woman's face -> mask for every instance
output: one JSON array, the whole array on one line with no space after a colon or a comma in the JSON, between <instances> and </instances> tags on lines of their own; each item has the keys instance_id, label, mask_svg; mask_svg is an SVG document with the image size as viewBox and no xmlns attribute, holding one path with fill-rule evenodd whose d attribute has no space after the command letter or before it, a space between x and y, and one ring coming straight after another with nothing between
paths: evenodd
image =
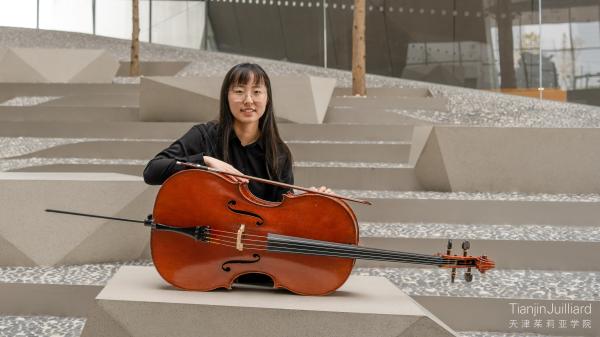
<instances>
[{"instance_id":1,"label":"woman's face","mask_svg":"<svg viewBox=\"0 0 600 337\"><path fill-rule=\"evenodd\" d=\"M267 89L264 83L254 83L254 77L251 77L247 83L248 84L235 84L229 89L228 98L229 106L232 114L236 122L246 124L258 124L259 120L265 112L266 107L268 100L267 93Z\"/></svg>"}]
</instances>

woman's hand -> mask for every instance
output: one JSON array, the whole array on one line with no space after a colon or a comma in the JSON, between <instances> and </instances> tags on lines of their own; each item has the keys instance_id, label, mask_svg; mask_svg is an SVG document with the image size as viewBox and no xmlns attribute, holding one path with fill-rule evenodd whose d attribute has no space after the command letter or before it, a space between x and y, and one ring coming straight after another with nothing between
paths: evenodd
<instances>
[{"instance_id":1,"label":"woman's hand","mask_svg":"<svg viewBox=\"0 0 600 337\"><path fill-rule=\"evenodd\" d=\"M204 156L203 158L206 165L211 168L217 169L226 173L230 173L234 174L243 175L241 172L231 165L225 162L209 156ZM248 183L249 181L248 179L239 177L231 176L231 177L240 182Z\"/></svg>"},{"instance_id":2,"label":"woman's hand","mask_svg":"<svg viewBox=\"0 0 600 337\"><path fill-rule=\"evenodd\" d=\"M314 191L324 193L333 194L332 190L326 187L327 186L322 186L318 188L317 188L313 186L309 188Z\"/></svg>"}]
</instances>

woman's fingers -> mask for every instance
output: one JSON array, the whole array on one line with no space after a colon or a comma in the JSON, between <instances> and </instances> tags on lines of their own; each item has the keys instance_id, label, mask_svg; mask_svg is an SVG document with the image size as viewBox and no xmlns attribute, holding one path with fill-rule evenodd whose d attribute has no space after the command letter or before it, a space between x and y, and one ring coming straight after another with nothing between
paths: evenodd
<instances>
[{"instance_id":1,"label":"woman's fingers","mask_svg":"<svg viewBox=\"0 0 600 337\"><path fill-rule=\"evenodd\" d=\"M231 165L225 162L212 157L205 156L205 162L209 167L217 169L223 172L228 173L242 175L244 174ZM234 176L230 176L240 182L248 183L250 181L246 178L238 177Z\"/></svg>"},{"instance_id":2,"label":"woman's fingers","mask_svg":"<svg viewBox=\"0 0 600 337\"><path fill-rule=\"evenodd\" d=\"M309 188L310 189L317 192L324 193L333 194L332 190L328 188L325 186L321 186L318 188L317 188L313 186Z\"/></svg>"},{"instance_id":3,"label":"woman's fingers","mask_svg":"<svg viewBox=\"0 0 600 337\"><path fill-rule=\"evenodd\" d=\"M243 173L236 169L232 166L228 164L227 164L228 166L226 170L225 171L229 173L240 175L243 175ZM233 176L231 176L235 179L240 182L247 183L250 181L246 178Z\"/></svg>"}]
</instances>

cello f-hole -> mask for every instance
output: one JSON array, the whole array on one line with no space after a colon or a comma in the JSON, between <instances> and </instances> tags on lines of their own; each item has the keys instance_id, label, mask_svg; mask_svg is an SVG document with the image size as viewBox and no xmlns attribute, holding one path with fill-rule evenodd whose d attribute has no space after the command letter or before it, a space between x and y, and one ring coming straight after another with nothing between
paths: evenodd
<instances>
[{"instance_id":1,"label":"cello f-hole","mask_svg":"<svg viewBox=\"0 0 600 337\"><path fill-rule=\"evenodd\" d=\"M222 264L222 269L226 272L230 272L231 270L232 269L228 266L225 265L231 264L235 264L239 263L240 264L244 264L257 263L261 259L260 255L255 253L255 254L252 255L254 259L252 260L231 260L227 261Z\"/></svg>"},{"instance_id":2,"label":"cello f-hole","mask_svg":"<svg viewBox=\"0 0 600 337\"><path fill-rule=\"evenodd\" d=\"M259 215L248 211L236 209L232 207L237 205L236 200L229 200L227 204L227 208L232 212L238 214L240 214L249 216L259 219L254 223L258 226L262 225L264 223L264 219Z\"/></svg>"}]
</instances>

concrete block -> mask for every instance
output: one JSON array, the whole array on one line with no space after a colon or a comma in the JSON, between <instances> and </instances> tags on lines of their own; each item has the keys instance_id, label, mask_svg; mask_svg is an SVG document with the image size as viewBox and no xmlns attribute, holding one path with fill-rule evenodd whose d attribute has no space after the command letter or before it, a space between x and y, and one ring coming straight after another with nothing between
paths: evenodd
<instances>
[{"instance_id":1,"label":"concrete block","mask_svg":"<svg viewBox=\"0 0 600 337\"><path fill-rule=\"evenodd\" d=\"M98 293L102 290L102 286L98 285L56 284L47 284L16 282L14 283L0 283L0 311L0 315L18 315L25 316L46 315L70 317L87 317L88 311L96 305L94 300Z\"/></svg>"},{"instance_id":2,"label":"concrete block","mask_svg":"<svg viewBox=\"0 0 600 337\"><path fill-rule=\"evenodd\" d=\"M203 78L191 77L144 77L141 79L140 94L140 120L148 122L186 122L193 121L198 122L207 121L218 119L219 103L219 88L217 79L208 77Z\"/></svg>"},{"instance_id":3,"label":"concrete block","mask_svg":"<svg viewBox=\"0 0 600 337\"><path fill-rule=\"evenodd\" d=\"M173 122L194 121L206 121L218 118L220 88L223 77L144 77L141 83L140 106L141 121L169 121ZM306 76L276 76L271 77L275 115L280 119L298 123L306 123L319 124L323 122L335 84L335 79Z\"/></svg>"},{"instance_id":4,"label":"concrete block","mask_svg":"<svg viewBox=\"0 0 600 337\"><path fill-rule=\"evenodd\" d=\"M352 276L338 291L328 296L298 296L282 290L248 289L221 290L209 292L192 292L176 290L164 282L153 267L122 267L109 282L96 298L97 306L93 309L82 333L82 337L97 336L123 337L128 336L245 336L249 337L288 336L362 336L393 337L404 336L455 336L453 331L406 295L385 278Z\"/></svg>"},{"instance_id":5,"label":"concrete block","mask_svg":"<svg viewBox=\"0 0 600 337\"><path fill-rule=\"evenodd\" d=\"M25 266L71 264L81 264L99 262L131 260L148 257L142 255L149 242L149 230L142 225L117 221L89 218L45 212L47 208L143 220L151 211L157 188L145 185L141 178L132 176L110 173L25 173L3 172L0 176L0 213L4 215L0 225L0 240L3 241L0 257L0 265L9 266Z\"/></svg>"},{"instance_id":6,"label":"concrete block","mask_svg":"<svg viewBox=\"0 0 600 337\"><path fill-rule=\"evenodd\" d=\"M600 193L600 184L590 182L600 181L600 154L597 150L600 146L600 129L574 129L558 128L552 129L530 128L500 128L435 126L416 164L416 174L423 187L428 190L480 192L569 193Z\"/></svg>"},{"instance_id":7,"label":"concrete block","mask_svg":"<svg viewBox=\"0 0 600 337\"><path fill-rule=\"evenodd\" d=\"M81 49L57 49L35 48L4 48L0 53L0 82L31 82L74 83L88 83L92 82L111 83L119 66L118 62L114 56L103 50Z\"/></svg>"}]
</instances>

